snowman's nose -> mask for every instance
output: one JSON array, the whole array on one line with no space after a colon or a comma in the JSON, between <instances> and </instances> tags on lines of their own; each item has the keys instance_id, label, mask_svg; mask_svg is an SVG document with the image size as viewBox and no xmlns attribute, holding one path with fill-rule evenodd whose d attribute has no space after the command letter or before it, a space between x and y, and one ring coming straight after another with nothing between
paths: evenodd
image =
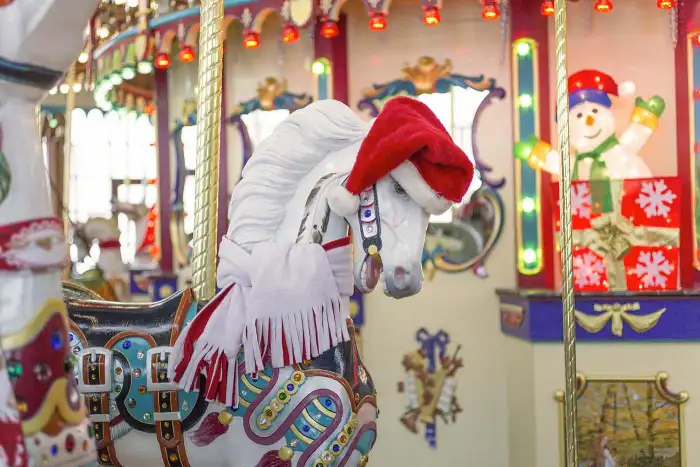
<instances>
[{"instance_id":1,"label":"snowman's nose","mask_svg":"<svg viewBox=\"0 0 700 467\"><path fill-rule=\"evenodd\" d=\"M595 120L593 116L589 114L589 115L586 116L586 118L585 122L587 126L592 126L595 122Z\"/></svg>"}]
</instances>

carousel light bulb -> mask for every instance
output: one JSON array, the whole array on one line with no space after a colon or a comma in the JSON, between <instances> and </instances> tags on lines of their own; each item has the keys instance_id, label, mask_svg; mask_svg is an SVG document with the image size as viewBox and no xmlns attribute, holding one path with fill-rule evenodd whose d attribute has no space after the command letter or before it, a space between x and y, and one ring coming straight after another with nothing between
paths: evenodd
<instances>
[{"instance_id":1,"label":"carousel light bulb","mask_svg":"<svg viewBox=\"0 0 700 467\"><path fill-rule=\"evenodd\" d=\"M148 74L152 73L153 69L153 65L152 62L148 61L143 61L138 63L137 68L137 72L140 74Z\"/></svg>"},{"instance_id":2,"label":"carousel light bulb","mask_svg":"<svg viewBox=\"0 0 700 467\"><path fill-rule=\"evenodd\" d=\"M325 73L326 71L326 65L322 62L324 61L317 60L313 62L311 66L311 70L314 75L319 76Z\"/></svg>"},{"instance_id":3,"label":"carousel light bulb","mask_svg":"<svg viewBox=\"0 0 700 467\"><path fill-rule=\"evenodd\" d=\"M82 88L82 84L78 82L79 83L74 83L72 86L73 91L76 93L77 93L81 92Z\"/></svg>"},{"instance_id":4,"label":"carousel light bulb","mask_svg":"<svg viewBox=\"0 0 700 467\"><path fill-rule=\"evenodd\" d=\"M523 94L519 96L519 106L522 108L529 108L532 106L533 102L533 97L528 94Z\"/></svg>"},{"instance_id":5,"label":"carousel light bulb","mask_svg":"<svg viewBox=\"0 0 700 467\"><path fill-rule=\"evenodd\" d=\"M149 103L144 106L144 113L148 115L152 115L155 111L155 107L150 103Z\"/></svg>"},{"instance_id":6,"label":"carousel light bulb","mask_svg":"<svg viewBox=\"0 0 700 467\"><path fill-rule=\"evenodd\" d=\"M531 248L527 248L522 251L522 257L523 261L527 264L532 264L536 262L537 258L537 254L535 250Z\"/></svg>"},{"instance_id":7,"label":"carousel light bulb","mask_svg":"<svg viewBox=\"0 0 700 467\"><path fill-rule=\"evenodd\" d=\"M487 3L483 6L482 13L482 18L489 21L496 20L500 18L500 11L497 5L492 1Z\"/></svg>"},{"instance_id":8,"label":"carousel light bulb","mask_svg":"<svg viewBox=\"0 0 700 467\"><path fill-rule=\"evenodd\" d=\"M299 40L299 36L300 37L298 28L292 24L287 24L283 30L282 37L282 41L286 43L293 43Z\"/></svg>"},{"instance_id":9,"label":"carousel light bulb","mask_svg":"<svg viewBox=\"0 0 700 467\"><path fill-rule=\"evenodd\" d=\"M385 30L387 26L386 18L385 13L379 12L377 13L372 13L370 18L369 25L370 29L374 31L381 31Z\"/></svg>"},{"instance_id":10,"label":"carousel light bulb","mask_svg":"<svg viewBox=\"0 0 700 467\"><path fill-rule=\"evenodd\" d=\"M245 48L250 49L258 48L260 45L260 39L258 33L253 31L249 31L244 34L244 38L243 43Z\"/></svg>"},{"instance_id":11,"label":"carousel light bulb","mask_svg":"<svg viewBox=\"0 0 700 467\"><path fill-rule=\"evenodd\" d=\"M52 118L49 122L49 124L50 128L55 129L58 125L58 120L54 118Z\"/></svg>"},{"instance_id":12,"label":"carousel light bulb","mask_svg":"<svg viewBox=\"0 0 700 467\"><path fill-rule=\"evenodd\" d=\"M328 39L336 37L339 35L339 28L336 22L332 21L327 21L322 25L320 33L323 37Z\"/></svg>"},{"instance_id":13,"label":"carousel light bulb","mask_svg":"<svg viewBox=\"0 0 700 467\"><path fill-rule=\"evenodd\" d=\"M658 0L657 2L657 6L659 9L668 10L676 7L676 3L675 0Z\"/></svg>"},{"instance_id":14,"label":"carousel light bulb","mask_svg":"<svg viewBox=\"0 0 700 467\"><path fill-rule=\"evenodd\" d=\"M168 68L170 66L171 62L170 58L168 53L162 52L158 52L155 58L154 63L154 64L157 69L164 70Z\"/></svg>"},{"instance_id":15,"label":"carousel light bulb","mask_svg":"<svg viewBox=\"0 0 700 467\"><path fill-rule=\"evenodd\" d=\"M519 56L523 57L528 55L530 53L531 49L530 44L526 42L520 42L516 47L516 52Z\"/></svg>"},{"instance_id":16,"label":"carousel light bulb","mask_svg":"<svg viewBox=\"0 0 700 467\"><path fill-rule=\"evenodd\" d=\"M530 213L534 211L536 207L536 204L534 199L529 197L526 197L521 200L521 209L523 213Z\"/></svg>"},{"instance_id":17,"label":"carousel light bulb","mask_svg":"<svg viewBox=\"0 0 700 467\"><path fill-rule=\"evenodd\" d=\"M88 62L89 58L89 54L87 52L83 52L79 55L78 60L78 62L83 64Z\"/></svg>"},{"instance_id":18,"label":"carousel light bulb","mask_svg":"<svg viewBox=\"0 0 700 467\"><path fill-rule=\"evenodd\" d=\"M55 87L54 87L49 90L49 95L55 95L58 91L59 90Z\"/></svg>"},{"instance_id":19,"label":"carousel light bulb","mask_svg":"<svg viewBox=\"0 0 700 467\"><path fill-rule=\"evenodd\" d=\"M136 70L131 66L125 66L121 71L121 77L125 80L131 80L135 78L136 74Z\"/></svg>"},{"instance_id":20,"label":"carousel light bulb","mask_svg":"<svg viewBox=\"0 0 700 467\"><path fill-rule=\"evenodd\" d=\"M438 7L432 6L434 7L429 7L425 8L423 20L424 24L431 26L432 25L437 25L440 23L441 19Z\"/></svg>"},{"instance_id":21,"label":"carousel light bulb","mask_svg":"<svg viewBox=\"0 0 700 467\"><path fill-rule=\"evenodd\" d=\"M553 1L549 0L543 0L541 6L541 14L544 16L551 16L553 15L555 11Z\"/></svg>"},{"instance_id":22,"label":"carousel light bulb","mask_svg":"<svg viewBox=\"0 0 700 467\"><path fill-rule=\"evenodd\" d=\"M126 2L128 7L133 8L138 7L139 3L139 0L127 0L127 2Z\"/></svg>"},{"instance_id":23,"label":"carousel light bulb","mask_svg":"<svg viewBox=\"0 0 700 467\"><path fill-rule=\"evenodd\" d=\"M59 90L62 94L66 94L70 91L70 87L68 84L64 83L60 85Z\"/></svg>"},{"instance_id":24,"label":"carousel light bulb","mask_svg":"<svg viewBox=\"0 0 700 467\"><path fill-rule=\"evenodd\" d=\"M123 81L122 77L119 73L115 72L111 74L109 80L110 78L111 83L116 86L120 85Z\"/></svg>"},{"instance_id":25,"label":"carousel light bulb","mask_svg":"<svg viewBox=\"0 0 700 467\"><path fill-rule=\"evenodd\" d=\"M609 0L596 0L596 2L594 6L594 8L597 12L606 13L607 13L613 10L613 5L611 1Z\"/></svg>"},{"instance_id":26,"label":"carousel light bulb","mask_svg":"<svg viewBox=\"0 0 700 467\"><path fill-rule=\"evenodd\" d=\"M185 45L181 47L179 54L179 60L184 63L192 63L195 59L195 55L194 48L189 45Z\"/></svg>"},{"instance_id":27,"label":"carousel light bulb","mask_svg":"<svg viewBox=\"0 0 700 467\"><path fill-rule=\"evenodd\" d=\"M104 39L106 39L108 36L109 38L109 30L107 27L103 26L97 30L97 34L99 38Z\"/></svg>"}]
</instances>

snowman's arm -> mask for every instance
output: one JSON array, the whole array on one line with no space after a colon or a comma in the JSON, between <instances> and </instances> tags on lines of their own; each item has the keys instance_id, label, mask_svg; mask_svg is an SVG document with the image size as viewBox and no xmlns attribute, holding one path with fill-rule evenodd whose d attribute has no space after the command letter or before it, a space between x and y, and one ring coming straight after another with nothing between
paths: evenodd
<instances>
[{"instance_id":1,"label":"snowman's arm","mask_svg":"<svg viewBox=\"0 0 700 467\"><path fill-rule=\"evenodd\" d=\"M646 101L641 98L637 98L635 102L635 107L632 114L630 124L620 138L620 144L628 151L636 155L646 143L658 126L659 120L665 109L665 103L663 99L658 96L654 96Z\"/></svg>"},{"instance_id":2,"label":"snowman's arm","mask_svg":"<svg viewBox=\"0 0 700 467\"><path fill-rule=\"evenodd\" d=\"M533 136L530 140L516 143L514 150L516 158L527 162L534 170L544 170L551 173L559 173L559 161L558 152L552 149L551 145L544 141L540 140Z\"/></svg>"}]
</instances>

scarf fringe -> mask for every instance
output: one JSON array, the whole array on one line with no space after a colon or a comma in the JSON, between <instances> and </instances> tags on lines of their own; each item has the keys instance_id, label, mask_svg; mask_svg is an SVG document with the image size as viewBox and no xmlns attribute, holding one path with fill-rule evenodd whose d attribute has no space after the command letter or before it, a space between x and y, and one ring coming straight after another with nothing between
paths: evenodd
<instances>
[{"instance_id":1,"label":"scarf fringe","mask_svg":"<svg viewBox=\"0 0 700 467\"><path fill-rule=\"evenodd\" d=\"M238 384L241 370L251 374L264 370L266 364L279 368L313 359L335 346L350 340L346 319L349 314L343 309L341 296L325 297L324 301L306 309L287 312L283 311L267 317L253 317L247 322L243 331L242 347L244 354L244 364L239 364L237 360L240 349L232 356L225 354L224 347L230 337L225 332L207 333L208 339L201 339L205 325L211 320L216 323L215 313L228 313L226 296L235 294L235 285L224 290L196 316L195 320L185 329L178 340L169 360L169 378L186 391L203 390L206 401L215 402L238 408ZM206 387L199 388L199 374L206 377Z\"/></svg>"}]
</instances>

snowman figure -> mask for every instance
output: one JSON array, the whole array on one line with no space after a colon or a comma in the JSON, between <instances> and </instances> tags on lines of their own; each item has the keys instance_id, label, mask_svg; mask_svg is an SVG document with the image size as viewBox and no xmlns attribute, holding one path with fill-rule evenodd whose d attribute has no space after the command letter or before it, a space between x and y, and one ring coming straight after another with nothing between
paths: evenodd
<instances>
[{"instance_id":1,"label":"snowman figure","mask_svg":"<svg viewBox=\"0 0 700 467\"><path fill-rule=\"evenodd\" d=\"M611 110L612 102L609 96L628 96L634 94L635 84L628 82L617 84L613 78L597 70L581 70L568 78L569 96L570 143L574 153L572 164L573 176L574 180L647 178L652 176L650 170L638 153L656 128L665 107L664 100L656 95L647 101L637 97L629 126L618 139L616 132L616 120ZM529 143L516 143L516 155L525 154L530 165L554 174L560 174L560 160L559 153L551 148L549 144L542 141L533 141ZM527 149L518 148L517 145L525 145Z\"/></svg>"}]
</instances>

